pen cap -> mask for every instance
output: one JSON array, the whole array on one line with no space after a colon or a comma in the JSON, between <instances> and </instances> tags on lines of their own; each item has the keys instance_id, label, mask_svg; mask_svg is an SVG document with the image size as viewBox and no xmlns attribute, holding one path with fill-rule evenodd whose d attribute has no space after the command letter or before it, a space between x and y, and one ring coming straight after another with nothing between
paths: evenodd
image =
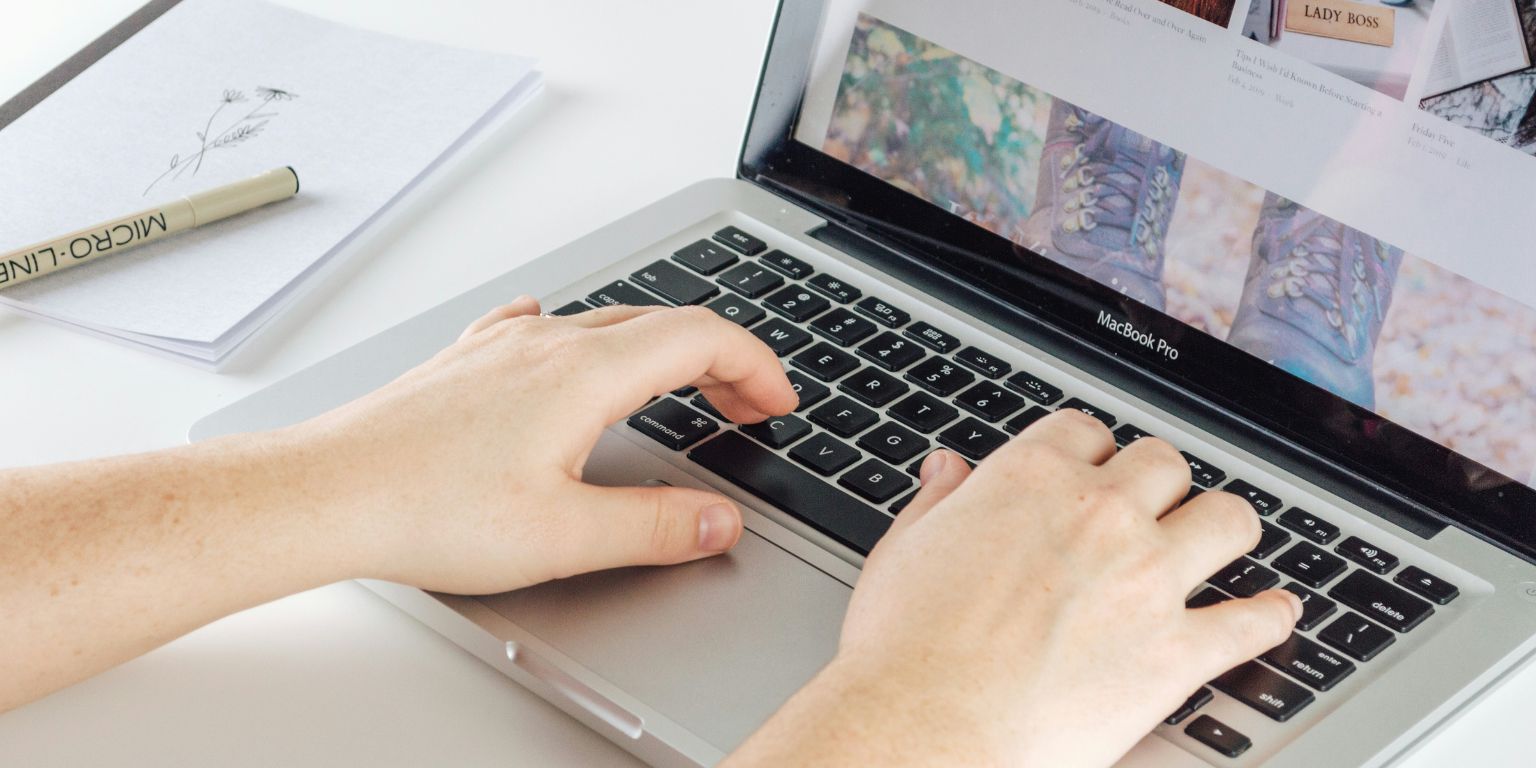
<instances>
[{"instance_id":1,"label":"pen cap","mask_svg":"<svg viewBox=\"0 0 1536 768\"><path fill-rule=\"evenodd\" d=\"M202 225L294 196L299 190L299 181L296 173L290 166L272 170L239 182L214 190L187 196L186 200L191 205L196 225Z\"/></svg>"}]
</instances>

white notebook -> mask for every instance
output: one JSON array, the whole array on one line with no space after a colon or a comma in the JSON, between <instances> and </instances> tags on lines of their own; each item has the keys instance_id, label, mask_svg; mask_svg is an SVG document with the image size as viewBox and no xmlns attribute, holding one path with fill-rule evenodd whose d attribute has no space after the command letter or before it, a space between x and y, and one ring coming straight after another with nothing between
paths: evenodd
<instances>
[{"instance_id":1,"label":"white notebook","mask_svg":"<svg viewBox=\"0 0 1536 768\"><path fill-rule=\"evenodd\" d=\"M280 166L293 166L301 178L301 193L294 199L0 291L0 303L22 312L215 369L290 301L404 198L496 128L541 90L543 81L531 59L463 50L360 30L255 0L183 0L0 131L0 253Z\"/></svg>"}]
</instances>

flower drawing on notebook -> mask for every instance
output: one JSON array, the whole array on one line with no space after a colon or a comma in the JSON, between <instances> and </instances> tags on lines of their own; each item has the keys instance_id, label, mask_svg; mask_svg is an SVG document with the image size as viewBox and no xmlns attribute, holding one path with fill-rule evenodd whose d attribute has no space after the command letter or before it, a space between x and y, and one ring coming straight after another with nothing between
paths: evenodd
<instances>
[{"instance_id":1,"label":"flower drawing on notebook","mask_svg":"<svg viewBox=\"0 0 1536 768\"><path fill-rule=\"evenodd\" d=\"M190 176L196 176L210 153L220 150L236 148L256 138L278 114L274 105L295 100L299 96L291 91L259 85L254 91L254 99L240 90L226 89L202 127L194 132L199 144L191 153L184 156L179 153L171 155L168 168L152 181L142 195L147 196L158 185L168 177L173 181L180 178L190 170ZM253 103L255 107L238 116L239 105ZM221 117L235 117L232 121L220 122ZM215 131L215 125L224 127Z\"/></svg>"}]
</instances>

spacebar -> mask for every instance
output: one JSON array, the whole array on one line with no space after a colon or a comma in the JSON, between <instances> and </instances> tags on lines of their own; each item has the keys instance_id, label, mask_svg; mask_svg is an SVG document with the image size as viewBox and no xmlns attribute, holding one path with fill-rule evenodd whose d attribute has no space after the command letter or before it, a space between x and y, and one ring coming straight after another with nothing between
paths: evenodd
<instances>
[{"instance_id":1,"label":"spacebar","mask_svg":"<svg viewBox=\"0 0 1536 768\"><path fill-rule=\"evenodd\" d=\"M687 455L696 463L747 490L806 523L840 543L866 555L893 522L892 518L856 500L734 431L727 431L693 450Z\"/></svg>"}]
</instances>

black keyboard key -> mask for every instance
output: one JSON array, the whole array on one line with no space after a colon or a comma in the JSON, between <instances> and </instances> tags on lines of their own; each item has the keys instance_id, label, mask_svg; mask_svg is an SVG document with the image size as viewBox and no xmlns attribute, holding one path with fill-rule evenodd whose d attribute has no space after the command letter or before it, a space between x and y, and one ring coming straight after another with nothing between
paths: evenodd
<instances>
[{"instance_id":1,"label":"black keyboard key","mask_svg":"<svg viewBox=\"0 0 1536 768\"><path fill-rule=\"evenodd\" d=\"M734 226L727 226L714 234L714 239L729 246L739 252L749 256L753 256L765 250L767 246L762 240L749 234Z\"/></svg>"},{"instance_id":2,"label":"black keyboard key","mask_svg":"<svg viewBox=\"0 0 1536 768\"><path fill-rule=\"evenodd\" d=\"M1187 609L1198 609L1213 606L1233 598L1211 587L1204 587L1201 591L1188 598L1185 604Z\"/></svg>"},{"instance_id":3,"label":"black keyboard key","mask_svg":"<svg viewBox=\"0 0 1536 768\"><path fill-rule=\"evenodd\" d=\"M873 368L865 367L842 382L839 389L871 407L882 407L909 391L908 385Z\"/></svg>"},{"instance_id":4,"label":"black keyboard key","mask_svg":"<svg viewBox=\"0 0 1536 768\"><path fill-rule=\"evenodd\" d=\"M1274 671L1256 662L1250 661L1228 671L1211 682L1212 686L1279 722L1285 722L1315 700L1313 694Z\"/></svg>"},{"instance_id":5,"label":"black keyboard key","mask_svg":"<svg viewBox=\"0 0 1536 768\"><path fill-rule=\"evenodd\" d=\"M675 451L684 450L720 429L719 423L675 400L664 398L628 418L628 425Z\"/></svg>"},{"instance_id":6,"label":"black keyboard key","mask_svg":"<svg viewBox=\"0 0 1536 768\"><path fill-rule=\"evenodd\" d=\"M773 250L761 257L760 261L789 277L795 279L803 279L813 274L815 270L807 263L780 250Z\"/></svg>"},{"instance_id":7,"label":"black keyboard key","mask_svg":"<svg viewBox=\"0 0 1536 768\"><path fill-rule=\"evenodd\" d=\"M1272 563L1275 569L1313 588L1319 588L1332 581L1348 569L1344 560L1325 551L1308 542L1302 541L1275 559Z\"/></svg>"},{"instance_id":8,"label":"black keyboard key","mask_svg":"<svg viewBox=\"0 0 1536 768\"><path fill-rule=\"evenodd\" d=\"M844 438L849 438L870 427L879 419L877 414L845 396L840 396L823 404L812 411L809 417L813 422Z\"/></svg>"},{"instance_id":9,"label":"black keyboard key","mask_svg":"<svg viewBox=\"0 0 1536 768\"><path fill-rule=\"evenodd\" d=\"M896 515L903 511L907 507L920 491L920 488L914 490L906 495L891 503L888 508L891 514Z\"/></svg>"},{"instance_id":10,"label":"black keyboard key","mask_svg":"<svg viewBox=\"0 0 1536 768\"><path fill-rule=\"evenodd\" d=\"M1456 586L1430 574L1415 566L1409 566L1397 574L1395 581L1406 588L1440 605L1447 605L1459 595L1459 590Z\"/></svg>"},{"instance_id":11,"label":"black keyboard key","mask_svg":"<svg viewBox=\"0 0 1536 768\"><path fill-rule=\"evenodd\" d=\"M772 448L784 448L812 432L810 424L797 416L788 415L770 418L757 424L741 425L738 430Z\"/></svg>"},{"instance_id":12,"label":"black keyboard key","mask_svg":"<svg viewBox=\"0 0 1536 768\"><path fill-rule=\"evenodd\" d=\"M1268 558L1286 544L1292 536L1283 530L1267 523L1261 523L1262 531L1260 541L1248 554L1251 558L1260 559Z\"/></svg>"},{"instance_id":13,"label":"black keyboard key","mask_svg":"<svg viewBox=\"0 0 1536 768\"><path fill-rule=\"evenodd\" d=\"M1239 597L1247 598L1275 586L1279 581L1278 576L1272 571L1244 557L1225 567L1210 578L1209 583Z\"/></svg>"},{"instance_id":14,"label":"black keyboard key","mask_svg":"<svg viewBox=\"0 0 1536 768\"><path fill-rule=\"evenodd\" d=\"M1316 690L1327 691L1355 671L1355 666L1336 652L1298 634L1292 634L1287 641L1263 654L1261 659Z\"/></svg>"},{"instance_id":15,"label":"black keyboard key","mask_svg":"<svg viewBox=\"0 0 1536 768\"><path fill-rule=\"evenodd\" d=\"M1226 479L1226 473L1220 469L1187 452L1180 451L1191 471L1193 481L1198 485L1207 489L1215 487Z\"/></svg>"},{"instance_id":16,"label":"black keyboard key","mask_svg":"<svg viewBox=\"0 0 1536 768\"><path fill-rule=\"evenodd\" d=\"M1337 538L1340 532L1338 528L1332 524L1325 521L1298 507L1294 507L1279 515L1278 522L1282 525L1321 545L1327 545Z\"/></svg>"},{"instance_id":17,"label":"black keyboard key","mask_svg":"<svg viewBox=\"0 0 1536 768\"><path fill-rule=\"evenodd\" d=\"M645 268L634 272L630 277L633 282L654 292L675 304L684 305L698 304L718 294L720 289L710 283L667 261L658 261Z\"/></svg>"},{"instance_id":18,"label":"black keyboard key","mask_svg":"<svg viewBox=\"0 0 1536 768\"><path fill-rule=\"evenodd\" d=\"M1014 417L1004 424L1004 431L1015 436L1040 419L1050 415L1051 411L1039 406L1032 406L1027 410Z\"/></svg>"},{"instance_id":19,"label":"black keyboard key","mask_svg":"<svg viewBox=\"0 0 1536 768\"><path fill-rule=\"evenodd\" d=\"M1078 410L1096 418L1112 429L1117 421L1114 416L1078 398L1070 398L1061 404L1058 409L1069 409Z\"/></svg>"},{"instance_id":20,"label":"black keyboard key","mask_svg":"<svg viewBox=\"0 0 1536 768\"><path fill-rule=\"evenodd\" d=\"M1269 516L1280 510L1282 503L1280 499L1272 494L1266 492L1241 479L1234 479L1222 490L1239 496L1250 503L1260 515Z\"/></svg>"},{"instance_id":21,"label":"black keyboard key","mask_svg":"<svg viewBox=\"0 0 1536 768\"><path fill-rule=\"evenodd\" d=\"M1367 620L1352 612L1347 612L1318 633L1318 639L1359 661L1366 662L1371 660L1396 640L1396 636L1390 631Z\"/></svg>"},{"instance_id":22,"label":"black keyboard key","mask_svg":"<svg viewBox=\"0 0 1536 768\"><path fill-rule=\"evenodd\" d=\"M907 340L892 332L882 332L881 334L861 345L857 350L860 355L889 371L900 371L921 359L925 354L915 342Z\"/></svg>"},{"instance_id":23,"label":"black keyboard key","mask_svg":"<svg viewBox=\"0 0 1536 768\"><path fill-rule=\"evenodd\" d=\"M962 408L990 422L994 423L1020 409L1025 403L1023 398L1005 390L997 383L983 381L956 397L953 401Z\"/></svg>"},{"instance_id":24,"label":"black keyboard key","mask_svg":"<svg viewBox=\"0 0 1536 768\"><path fill-rule=\"evenodd\" d=\"M939 443L954 450L969 459L979 461L1007 442L1008 438L1005 434L988 426L975 418L966 418L940 433L937 439Z\"/></svg>"},{"instance_id":25,"label":"black keyboard key","mask_svg":"<svg viewBox=\"0 0 1536 768\"><path fill-rule=\"evenodd\" d=\"M903 311L888 304L874 296L870 296L859 301L855 306L860 311L888 327L893 328L900 327L910 321L910 315Z\"/></svg>"},{"instance_id":26,"label":"black keyboard key","mask_svg":"<svg viewBox=\"0 0 1536 768\"><path fill-rule=\"evenodd\" d=\"M939 353L944 354L951 352L960 345L959 339L926 322L918 322L907 328L904 332L908 337Z\"/></svg>"},{"instance_id":27,"label":"black keyboard key","mask_svg":"<svg viewBox=\"0 0 1536 768\"><path fill-rule=\"evenodd\" d=\"M1225 757L1236 758L1248 750L1252 745L1251 739L1208 715L1201 715L1184 730L1187 735L1214 750Z\"/></svg>"},{"instance_id":28,"label":"black keyboard key","mask_svg":"<svg viewBox=\"0 0 1536 768\"><path fill-rule=\"evenodd\" d=\"M847 304L858 299L863 295L861 290L850 285L840 279L825 273L818 273L805 282L808 286L840 304Z\"/></svg>"},{"instance_id":29,"label":"black keyboard key","mask_svg":"<svg viewBox=\"0 0 1536 768\"><path fill-rule=\"evenodd\" d=\"M845 308L837 308L818 317L809 325L811 330L843 346L849 346L859 343L876 332L876 326L872 321Z\"/></svg>"},{"instance_id":30,"label":"black keyboard key","mask_svg":"<svg viewBox=\"0 0 1536 768\"><path fill-rule=\"evenodd\" d=\"M666 302L622 280L614 282L603 288L593 292L587 297L587 301L598 307L619 306L666 306Z\"/></svg>"},{"instance_id":31,"label":"black keyboard key","mask_svg":"<svg viewBox=\"0 0 1536 768\"><path fill-rule=\"evenodd\" d=\"M954 359L958 362L988 378L995 379L1009 374L1012 369L1010 364L985 351L970 345L954 355Z\"/></svg>"},{"instance_id":32,"label":"black keyboard key","mask_svg":"<svg viewBox=\"0 0 1536 768\"><path fill-rule=\"evenodd\" d=\"M673 253L672 259L702 275L712 275L736 263L739 259L737 255L715 243L705 240L700 240Z\"/></svg>"},{"instance_id":33,"label":"black keyboard key","mask_svg":"<svg viewBox=\"0 0 1536 768\"><path fill-rule=\"evenodd\" d=\"M944 358L935 356L923 361L906 373L906 378L927 390L942 397L951 396L975 380L976 376Z\"/></svg>"},{"instance_id":34,"label":"black keyboard key","mask_svg":"<svg viewBox=\"0 0 1536 768\"><path fill-rule=\"evenodd\" d=\"M701 392L692 397L690 401L693 406L718 419L729 421L713 406Z\"/></svg>"},{"instance_id":35,"label":"black keyboard key","mask_svg":"<svg viewBox=\"0 0 1536 768\"><path fill-rule=\"evenodd\" d=\"M1299 631L1310 631L1334 614L1337 610L1337 604L1333 601L1321 596L1294 582L1289 582L1283 588L1291 592L1301 599L1303 607L1303 614L1296 626Z\"/></svg>"},{"instance_id":36,"label":"black keyboard key","mask_svg":"<svg viewBox=\"0 0 1536 768\"><path fill-rule=\"evenodd\" d=\"M905 491L913 485L912 479L894 468L876 459L869 459L843 475L838 482L868 500L877 503L884 503Z\"/></svg>"},{"instance_id":37,"label":"black keyboard key","mask_svg":"<svg viewBox=\"0 0 1536 768\"><path fill-rule=\"evenodd\" d=\"M591 310L593 306L576 300L548 313L555 316L572 316Z\"/></svg>"},{"instance_id":38,"label":"black keyboard key","mask_svg":"<svg viewBox=\"0 0 1536 768\"><path fill-rule=\"evenodd\" d=\"M1025 371L1019 371L1005 381L1006 385L1015 390L1029 397L1043 405L1051 405L1063 398L1063 393L1060 389Z\"/></svg>"},{"instance_id":39,"label":"black keyboard key","mask_svg":"<svg viewBox=\"0 0 1536 768\"><path fill-rule=\"evenodd\" d=\"M1151 434L1134 425L1128 423L1124 423L1113 429L1113 435L1117 444L1122 447L1127 446L1136 441L1144 437L1151 437Z\"/></svg>"},{"instance_id":40,"label":"black keyboard key","mask_svg":"<svg viewBox=\"0 0 1536 768\"><path fill-rule=\"evenodd\" d=\"M1193 694L1173 713L1164 720L1165 724L1172 726L1182 722L1192 715L1199 709L1209 703L1215 697L1208 688L1202 687Z\"/></svg>"},{"instance_id":41,"label":"black keyboard key","mask_svg":"<svg viewBox=\"0 0 1536 768\"><path fill-rule=\"evenodd\" d=\"M726 431L717 438L704 443L690 452L689 457L704 468L756 495L768 503L801 520L822 533L862 554L867 554L890 527L892 518L824 482L787 460L734 431Z\"/></svg>"},{"instance_id":42,"label":"black keyboard key","mask_svg":"<svg viewBox=\"0 0 1536 768\"><path fill-rule=\"evenodd\" d=\"M717 279L720 284L750 298L758 298L782 286L785 281L781 275L755 263L750 262L737 265L721 274Z\"/></svg>"},{"instance_id":43,"label":"black keyboard key","mask_svg":"<svg viewBox=\"0 0 1536 768\"><path fill-rule=\"evenodd\" d=\"M734 293L728 293L705 305L710 309L722 317L744 327L748 327L766 317L766 311L754 303Z\"/></svg>"},{"instance_id":44,"label":"black keyboard key","mask_svg":"<svg viewBox=\"0 0 1536 768\"><path fill-rule=\"evenodd\" d=\"M885 422L861 436L857 444L882 459L892 464L900 464L927 450L930 444L927 439L893 422Z\"/></svg>"},{"instance_id":45,"label":"black keyboard key","mask_svg":"<svg viewBox=\"0 0 1536 768\"><path fill-rule=\"evenodd\" d=\"M695 387L690 385L672 391L671 394L680 398L687 398L693 396L700 391Z\"/></svg>"},{"instance_id":46,"label":"black keyboard key","mask_svg":"<svg viewBox=\"0 0 1536 768\"><path fill-rule=\"evenodd\" d=\"M799 443L789 453L791 458L824 476L830 476L850 466L863 457L861 453L827 434L818 432L810 438Z\"/></svg>"},{"instance_id":47,"label":"black keyboard key","mask_svg":"<svg viewBox=\"0 0 1536 768\"><path fill-rule=\"evenodd\" d=\"M922 433L931 433L958 416L959 412L956 408L923 392L916 392L889 408L888 412L892 418Z\"/></svg>"},{"instance_id":48,"label":"black keyboard key","mask_svg":"<svg viewBox=\"0 0 1536 768\"><path fill-rule=\"evenodd\" d=\"M810 342L812 338L809 333L779 318L773 318L752 329L753 335L763 341L779 358L788 355Z\"/></svg>"},{"instance_id":49,"label":"black keyboard key","mask_svg":"<svg viewBox=\"0 0 1536 768\"><path fill-rule=\"evenodd\" d=\"M1343 604L1399 632L1410 631L1435 612L1433 606L1426 601L1414 596L1382 579L1360 570L1354 570L1329 591L1329 596Z\"/></svg>"},{"instance_id":50,"label":"black keyboard key","mask_svg":"<svg viewBox=\"0 0 1536 768\"><path fill-rule=\"evenodd\" d=\"M796 409L797 412L803 411L828 397L830 393L830 388L798 371L786 371L787 377L792 387L799 397L799 404Z\"/></svg>"},{"instance_id":51,"label":"black keyboard key","mask_svg":"<svg viewBox=\"0 0 1536 768\"><path fill-rule=\"evenodd\" d=\"M791 364L816 378L827 382L834 381L850 372L859 366L857 359L827 342L819 342L791 359Z\"/></svg>"},{"instance_id":52,"label":"black keyboard key","mask_svg":"<svg viewBox=\"0 0 1536 768\"><path fill-rule=\"evenodd\" d=\"M796 285L790 285L763 299L764 306L796 322L804 322L826 310L830 305L827 299Z\"/></svg>"},{"instance_id":53,"label":"black keyboard key","mask_svg":"<svg viewBox=\"0 0 1536 768\"><path fill-rule=\"evenodd\" d=\"M1395 556L1355 536L1351 536L1343 540L1335 549L1338 553L1364 567L1378 574L1385 574L1396 568L1400 560Z\"/></svg>"}]
</instances>

